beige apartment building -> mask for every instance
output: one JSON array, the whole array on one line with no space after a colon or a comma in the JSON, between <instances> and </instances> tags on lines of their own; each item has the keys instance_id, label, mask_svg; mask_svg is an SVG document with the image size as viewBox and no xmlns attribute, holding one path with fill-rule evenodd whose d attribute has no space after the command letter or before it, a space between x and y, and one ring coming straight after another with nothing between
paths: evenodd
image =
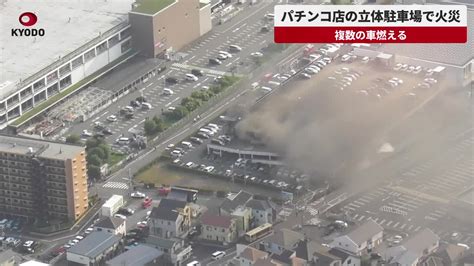
<instances>
[{"instance_id":1,"label":"beige apartment building","mask_svg":"<svg viewBox=\"0 0 474 266\"><path fill-rule=\"evenodd\" d=\"M88 209L88 191L85 147L71 145L2 135L0 139L0 214L15 217L22 217L28 220L47 221L74 221L81 217Z\"/></svg>"},{"instance_id":2,"label":"beige apartment building","mask_svg":"<svg viewBox=\"0 0 474 266\"><path fill-rule=\"evenodd\" d=\"M209 1L201 0L138 0L132 5L132 10L129 14L129 19L131 27L133 44L134 48L147 57L154 57L165 56L177 51L211 30L212 26L211 19L211 6Z\"/></svg>"}]
</instances>

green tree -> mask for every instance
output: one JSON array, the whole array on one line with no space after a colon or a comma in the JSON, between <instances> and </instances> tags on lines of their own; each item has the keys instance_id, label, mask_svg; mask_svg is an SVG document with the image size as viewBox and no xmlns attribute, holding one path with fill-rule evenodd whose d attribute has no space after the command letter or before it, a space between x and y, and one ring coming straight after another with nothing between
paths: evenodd
<instances>
[{"instance_id":1,"label":"green tree","mask_svg":"<svg viewBox=\"0 0 474 266\"><path fill-rule=\"evenodd\" d=\"M98 146L102 150L104 154L104 158L103 159L107 162L110 157L110 148L107 144L103 143Z\"/></svg>"},{"instance_id":2,"label":"green tree","mask_svg":"<svg viewBox=\"0 0 474 266\"><path fill-rule=\"evenodd\" d=\"M149 136L155 134L156 130L156 125L153 119L147 119L144 124L144 128L145 134Z\"/></svg>"},{"instance_id":3,"label":"green tree","mask_svg":"<svg viewBox=\"0 0 474 266\"><path fill-rule=\"evenodd\" d=\"M102 163L102 161L98 155L94 154L87 156L87 161L88 165L92 165L100 167Z\"/></svg>"},{"instance_id":4,"label":"green tree","mask_svg":"<svg viewBox=\"0 0 474 266\"><path fill-rule=\"evenodd\" d=\"M80 142L80 138L79 136L75 134L72 134L66 137L66 143L75 144L81 143Z\"/></svg>"},{"instance_id":5,"label":"green tree","mask_svg":"<svg viewBox=\"0 0 474 266\"><path fill-rule=\"evenodd\" d=\"M97 147L102 144L106 144L105 140L101 138L97 138L93 137L94 138L89 138L86 142L86 150L88 150Z\"/></svg>"},{"instance_id":6,"label":"green tree","mask_svg":"<svg viewBox=\"0 0 474 266\"><path fill-rule=\"evenodd\" d=\"M172 113L172 114L176 119L180 119L188 115L189 113L188 109L183 106L178 106Z\"/></svg>"},{"instance_id":7,"label":"green tree","mask_svg":"<svg viewBox=\"0 0 474 266\"><path fill-rule=\"evenodd\" d=\"M153 120L155 124L155 131L158 133L163 132L165 128L165 124L163 120L159 117L154 115Z\"/></svg>"},{"instance_id":8,"label":"green tree","mask_svg":"<svg viewBox=\"0 0 474 266\"><path fill-rule=\"evenodd\" d=\"M95 155L101 159L102 161L107 159L105 154L103 150L99 147L95 147L93 148L88 151L88 155L89 157Z\"/></svg>"},{"instance_id":9,"label":"green tree","mask_svg":"<svg viewBox=\"0 0 474 266\"><path fill-rule=\"evenodd\" d=\"M100 178L101 174L100 173L100 167L95 165L88 165L88 169L87 171L89 178L97 179Z\"/></svg>"}]
</instances>

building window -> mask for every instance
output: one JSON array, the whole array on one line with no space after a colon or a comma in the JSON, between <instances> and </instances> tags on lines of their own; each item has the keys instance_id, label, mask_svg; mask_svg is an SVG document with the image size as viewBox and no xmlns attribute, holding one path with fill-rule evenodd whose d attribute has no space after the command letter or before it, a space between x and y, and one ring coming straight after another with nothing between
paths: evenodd
<instances>
[{"instance_id":1,"label":"building window","mask_svg":"<svg viewBox=\"0 0 474 266\"><path fill-rule=\"evenodd\" d=\"M95 49L93 49L89 51L84 54L84 61L87 62L91 60L96 56L95 53Z\"/></svg>"},{"instance_id":2,"label":"building window","mask_svg":"<svg viewBox=\"0 0 474 266\"><path fill-rule=\"evenodd\" d=\"M40 89L44 87L45 87L45 83L44 79L42 79L33 84L33 89L36 90Z\"/></svg>"},{"instance_id":3,"label":"building window","mask_svg":"<svg viewBox=\"0 0 474 266\"><path fill-rule=\"evenodd\" d=\"M60 81L60 88L63 89L69 86L70 84L71 86L72 80L71 82L71 77L70 75L64 78Z\"/></svg>"},{"instance_id":4,"label":"building window","mask_svg":"<svg viewBox=\"0 0 474 266\"><path fill-rule=\"evenodd\" d=\"M47 84L49 84L58 79L58 75L57 71L55 71L47 75L46 80L47 80Z\"/></svg>"},{"instance_id":5,"label":"building window","mask_svg":"<svg viewBox=\"0 0 474 266\"><path fill-rule=\"evenodd\" d=\"M119 34L117 34L108 40L108 44L109 48L110 48L117 44L118 42L119 44Z\"/></svg>"},{"instance_id":6,"label":"building window","mask_svg":"<svg viewBox=\"0 0 474 266\"><path fill-rule=\"evenodd\" d=\"M121 53L125 53L127 51L131 48L131 41L129 40L126 41L121 44Z\"/></svg>"},{"instance_id":7,"label":"building window","mask_svg":"<svg viewBox=\"0 0 474 266\"><path fill-rule=\"evenodd\" d=\"M59 75L62 76L66 75L67 73L71 72L71 69L70 64L68 64L64 66L59 69Z\"/></svg>"},{"instance_id":8,"label":"building window","mask_svg":"<svg viewBox=\"0 0 474 266\"><path fill-rule=\"evenodd\" d=\"M80 57L79 57L75 59L71 62L72 69L74 69L82 65L83 63L83 59L81 55Z\"/></svg>"},{"instance_id":9,"label":"building window","mask_svg":"<svg viewBox=\"0 0 474 266\"><path fill-rule=\"evenodd\" d=\"M121 32L120 33L120 39L122 40L129 36L130 36L131 27L130 29L130 27L126 29Z\"/></svg>"},{"instance_id":10,"label":"building window","mask_svg":"<svg viewBox=\"0 0 474 266\"><path fill-rule=\"evenodd\" d=\"M99 44L96 48L97 51L97 55L102 53L106 51L107 49L107 43L105 40L103 43Z\"/></svg>"}]
</instances>

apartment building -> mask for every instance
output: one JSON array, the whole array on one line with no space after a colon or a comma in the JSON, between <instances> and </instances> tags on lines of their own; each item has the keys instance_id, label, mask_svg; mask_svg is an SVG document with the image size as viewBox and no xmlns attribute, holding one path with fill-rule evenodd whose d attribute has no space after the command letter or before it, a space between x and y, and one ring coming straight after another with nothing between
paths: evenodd
<instances>
[{"instance_id":1,"label":"apartment building","mask_svg":"<svg viewBox=\"0 0 474 266\"><path fill-rule=\"evenodd\" d=\"M0 214L6 214L17 217L22 217L27 219L45 222L52 221L74 221L81 217L88 209L88 194L86 160L86 153L84 147L9 136L0 135Z\"/></svg>"}]
</instances>

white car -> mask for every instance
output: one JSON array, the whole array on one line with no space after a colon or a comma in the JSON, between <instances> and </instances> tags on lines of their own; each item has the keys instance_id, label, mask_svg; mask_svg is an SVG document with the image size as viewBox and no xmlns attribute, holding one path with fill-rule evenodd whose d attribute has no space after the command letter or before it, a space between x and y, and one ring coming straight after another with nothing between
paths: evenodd
<instances>
[{"instance_id":1,"label":"white car","mask_svg":"<svg viewBox=\"0 0 474 266\"><path fill-rule=\"evenodd\" d=\"M92 227L90 227L85 230L85 234L89 234L93 232L94 230L94 228Z\"/></svg>"},{"instance_id":2,"label":"white car","mask_svg":"<svg viewBox=\"0 0 474 266\"><path fill-rule=\"evenodd\" d=\"M93 136L93 134L87 130L83 130L81 134L83 137L89 137Z\"/></svg>"},{"instance_id":3,"label":"white car","mask_svg":"<svg viewBox=\"0 0 474 266\"><path fill-rule=\"evenodd\" d=\"M136 191L138 192L135 192L131 193L131 197L134 198L145 198L146 196L144 193L140 192Z\"/></svg>"},{"instance_id":4,"label":"white car","mask_svg":"<svg viewBox=\"0 0 474 266\"><path fill-rule=\"evenodd\" d=\"M189 162L185 164L186 167L191 168L195 166L195 163L191 162Z\"/></svg>"},{"instance_id":5,"label":"white car","mask_svg":"<svg viewBox=\"0 0 474 266\"><path fill-rule=\"evenodd\" d=\"M226 252L222 251L217 251L213 253L212 254L211 256L213 260L218 260L225 256L226 254Z\"/></svg>"},{"instance_id":6,"label":"white car","mask_svg":"<svg viewBox=\"0 0 474 266\"><path fill-rule=\"evenodd\" d=\"M250 54L252 55L250 56L257 58L263 57L263 53L259 52L254 52Z\"/></svg>"},{"instance_id":7,"label":"white car","mask_svg":"<svg viewBox=\"0 0 474 266\"><path fill-rule=\"evenodd\" d=\"M106 120L110 122L116 122L118 120L116 116L115 115L112 115L108 116Z\"/></svg>"},{"instance_id":8,"label":"white car","mask_svg":"<svg viewBox=\"0 0 474 266\"><path fill-rule=\"evenodd\" d=\"M204 171L209 172L209 173L213 171L214 171L215 167L214 169L214 166L208 166L204 168Z\"/></svg>"},{"instance_id":9,"label":"white car","mask_svg":"<svg viewBox=\"0 0 474 266\"><path fill-rule=\"evenodd\" d=\"M314 69L310 67L306 68L305 67L305 72L310 75L317 74L318 72Z\"/></svg>"},{"instance_id":10,"label":"white car","mask_svg":"<svg viewBox=\"0 0 474 266\"><path fill-rule=\"evenodd\" d=\"M218 59L221 60L225 60L229 57L225 54L219 53L217 56Z\"/></svg>"},{"instance_id":11,"label":"white car","mask_svg":"<svg viewBox=\"0 0 474 266\"><path fill-rule=\"evenodd\" d=\"M176 146L173 144L169 144L165 149L165 150L169 150L174 148Z\"/></svg>"},{"instance_id":12,"label":"white car","mask_svg":"<svg viewBox=\"0 0 474 266\"><path fill-rule=\"evenodd\" d=\"M139 221L141 222L137 222L137 226L147 226L148 223L145 221Z\"/></svg>"},{"instance_id":13,"label":"white car","mask_svg":"<svg viewBox=\"0 0 474 266\"><path fill-rule=\"evenodd\" d=\"M79 241L83 239L84 239L84 237L80 235L79 235L74 238L79 240Z\"/></svg>"},{"instance_id":14,"label":"white car","mask_svg":"<svg viewBox=\"0 0 474 266\"><path fill-rule=\"evenodd\" d=\"M182 155L181 151L178 150L174 150L169 154L173 157L178 157Z\"/></svg>"},{"instance_id":15,"label":"white car","mask_svg":"<svg viewBox=\"0 0 474 266\"><path fill-rule=\"evenodd\" d=\"M312 78L310 77L312 76L307 73L301 73L300 76L303 78L308 79Z\"/></svg>"},{"instance_id":16,"label":"white car","mask_svg":"<svg viewBox=\"0 0 474 266\"><path fill-rule=\"evenodd\" d=\"M185 265L189 266L201 266L200 262L196 260L191 262L190 262Z\"/></svg>"},{"instance_id":17,"label":"white car","mask_svg":"<svg viewBox=\"0 0 474 266\"><path fill-rule=\"evenodd\" d=\"M120 214L115 214L114 217L119 218L125 220L128 218L124 215Z\"/></svg>"}]
</instances>

